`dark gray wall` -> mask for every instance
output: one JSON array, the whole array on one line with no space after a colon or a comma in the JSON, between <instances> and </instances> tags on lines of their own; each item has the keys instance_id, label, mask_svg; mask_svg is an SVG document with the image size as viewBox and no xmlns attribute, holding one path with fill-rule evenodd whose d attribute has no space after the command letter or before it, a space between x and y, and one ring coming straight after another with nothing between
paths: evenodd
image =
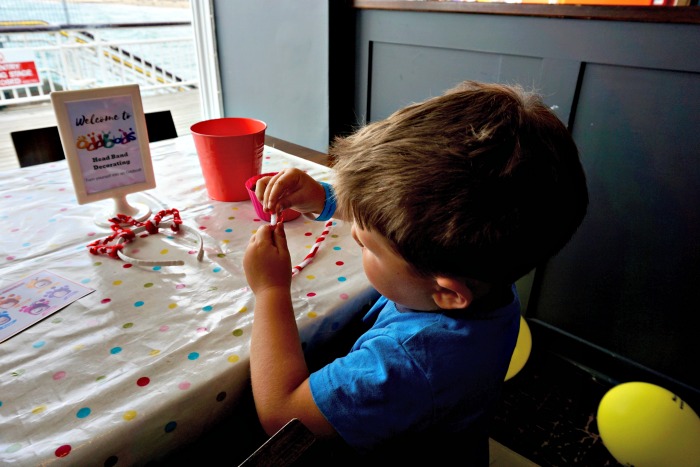
<instances>
[{"instance_id":1,"label":"dark gray wall","mask_svg":"<svg viewBox=\"0 0 700 467\"><path fill-rule=\"evenodd\" d=\"M552 341L554 350L582 360L580 339L587 349L638 365L654 370L644 376L662 373L659 384L697 399L700 388L700 372L696 370L700 352L692 323L696 322L696 289L700 279L700 25L563 19L473 14L362 10L358 16L357 42L356 107L361 120L379 120L406 104L433 96L465 79L521 84L539 91L570 128L580 150L589 181L591 200L589 214L573 241L562 253L536 272L526 317L557 335ZM595 366L607 364L597 357L583 363L620 375L624 372Z\"/></svg>"},{"instance_id":2,"label":"dark gray wall","mask_svg":"<svg viewBox=\"0 0 700 467\"><path fill-rule=\"evenodd\" d=\"M328 2L316 0L297 0L286 2L271 0L214 0L216 38L218 50L224 111L226 117L244 116L261 119L268 124L267 134L321 151L327 151L329 136L328 29Z\"/></svg>"},{"instance_id":3,"label":"dark gray wall","mask_svg":"<svg viewBox=\"0 0 700 467\"><path fill-rule=\"evenodd\" d=\"M436 95L464 79L516 83L538 90L571 130L581 152L591 191L590 213L572 243L524 284L534 338L546 337L535 328L551 329L554 350L562 353L595 350L614 361L650 369L650 383L657 371L659 384L700 400L700 372L695 371L700 352L691 322L695 322L694 288L700 281L700 99L700 25L451 13L357 10L355 56L329 62L329 31L337 31L328 1L214 0L225 115L259 117L269 124L268 134L325 152L329 138L329 115L343 123L354 114L358 123L380 119L408 103ZM338 69L346 64L354 73L354 86L341 81ZM581 354L572 356L604 373L603 360L587 360ZM339 98L340 105L329 105L329 87L332 95L354 96L354 104Z\"/></svg>"}]
</instances>

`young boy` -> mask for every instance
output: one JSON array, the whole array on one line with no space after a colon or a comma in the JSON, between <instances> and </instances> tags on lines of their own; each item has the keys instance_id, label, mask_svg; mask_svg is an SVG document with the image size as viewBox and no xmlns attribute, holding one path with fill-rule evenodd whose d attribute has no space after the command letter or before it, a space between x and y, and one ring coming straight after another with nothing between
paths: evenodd
<instances>
[{"instance_id":1,"label":"young boy","mask_svg":"<svg viewBox=\"0 0 700 467\"><path fill-rule=\"evenodd\" d=\"M263 428L271 435L291 418L299 418L319 439L340 439L369 461L427 460L470 465L488 465L488 429L518 335L520 310L514 282L557 252L570 240L586 213L588 198L585 177L574 141L561 121L534 95L516 87L465 81L445 94L401 109L384 120L366 125L351 136L336 140L330 151L335 161L335 187L317 182L298 169L288 169L258 183L256 193L270 213L290 208L306 213L321 213L318 220L334 217L353 221L352 234L362 251L364 272L381 297L363 319L370 328L357 340L350 352L310 374L304 359L290 298L291 266L283 225L260 227L245 252L244 266L248 282L256 297L251 344L251 380L256 409Z\"/></svg>"}]
</instances>

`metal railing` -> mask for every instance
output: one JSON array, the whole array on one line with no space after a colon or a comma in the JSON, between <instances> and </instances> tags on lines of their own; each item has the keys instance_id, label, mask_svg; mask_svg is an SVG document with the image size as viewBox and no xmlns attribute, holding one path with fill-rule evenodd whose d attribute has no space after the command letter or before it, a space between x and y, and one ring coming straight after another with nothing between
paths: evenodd
<instances>
[{"instance_id":1,"label":"metal railing","mask_svg":"<svg viewBox=\"0 0 700 467\"><path fill-rule=\"evenodd\" d=\"M168 23L139 23L117 24L67 25L29 24L11 25L0 23L0 55L6 49L21 49L33 57L41 83L0 88L0 105L23 104L50 100L50 92L60 90L74 90L126 84L140 84L141 94L161 94L195 89L199 87L195 44L191 23L187 22Z\"/></svg>"}]
</instances>

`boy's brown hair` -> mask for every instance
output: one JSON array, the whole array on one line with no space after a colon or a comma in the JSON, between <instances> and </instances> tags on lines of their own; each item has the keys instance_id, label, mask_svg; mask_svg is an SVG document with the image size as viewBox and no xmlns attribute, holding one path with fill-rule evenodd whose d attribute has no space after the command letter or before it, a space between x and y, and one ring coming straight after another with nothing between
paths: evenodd
<instances>
[{"instance_id":1,"label":"boy's brown hair","mask_svg":"<svg viewBox=\"0 0 700 467\"><path fill-rule=\"evenodd\" d=\"M513 282L556 253L570 240L584 218L588 203L586 183L577 148L567 128L537 95L514 86L466 81L442 95L401 109L384 120L368 124L350 136L336 139L330 149L336 173L335 189L339 209L362 229L374 231L386 238L393 247L418 273L429 276L442 275L480 280L489 283Z\"/></svg>"}]
</instances>

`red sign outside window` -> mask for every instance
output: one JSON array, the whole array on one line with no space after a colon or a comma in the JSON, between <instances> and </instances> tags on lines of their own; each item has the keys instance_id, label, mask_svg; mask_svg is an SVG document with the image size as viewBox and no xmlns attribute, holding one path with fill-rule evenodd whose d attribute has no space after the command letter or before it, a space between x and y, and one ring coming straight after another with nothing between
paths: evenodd
<instances>
[{"instance_id":1,"label":"red sign outside window","mask_svg":"<svg viewBox=\"0 0 700 467\"><path fill-rule=\"evenodd\" d=\"M41 83L34 59L33 52L20 49L5 49L0 52L0 88L8 88L39 84Z\"/></svg>"}]
</instances>

